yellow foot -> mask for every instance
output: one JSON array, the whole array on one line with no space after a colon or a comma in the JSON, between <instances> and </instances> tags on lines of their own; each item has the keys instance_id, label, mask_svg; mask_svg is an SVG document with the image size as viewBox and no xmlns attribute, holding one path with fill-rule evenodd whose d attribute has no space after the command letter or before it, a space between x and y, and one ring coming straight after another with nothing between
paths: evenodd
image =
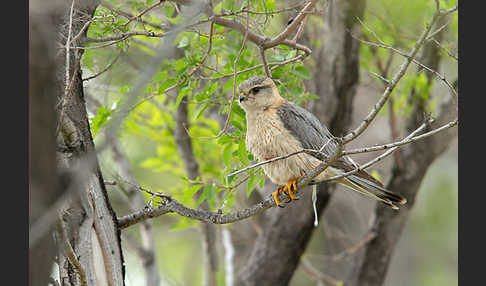
<instances>
[{"instance_id":1,"label":"yellow foot","mask_svg":"<svg viewBox=\"0 0 486 286\"><path fill-rule=\"evenodd\" d=\"M283 193L283 188L284 188L283 186L279 186L277 190L278 191L273 192L272 194L275 202L278 207L282 207L283 209L283 206L281 206L279 201L278 196L282 191Z\"/></svg>"},{"instance_id":2,"label":"yellow foot","mask_svg":"<svg viewBox=\"0 0 486 286\"><path fill-rule=\"evenodd\" d=\"M274 199L277 206L282 207L278 199L278 195L282 192L284 192L288 194L290 198L289 199L287 202L287 203L291 201L292 200L298 200L298 198L292 192L297 190L296 182L298 181L294 180L290 182L285 186L279 186L277 190L278 191L273 192L272 194ZM293 191L292 189L293 187Z\"/></svg>"}]
</instances>

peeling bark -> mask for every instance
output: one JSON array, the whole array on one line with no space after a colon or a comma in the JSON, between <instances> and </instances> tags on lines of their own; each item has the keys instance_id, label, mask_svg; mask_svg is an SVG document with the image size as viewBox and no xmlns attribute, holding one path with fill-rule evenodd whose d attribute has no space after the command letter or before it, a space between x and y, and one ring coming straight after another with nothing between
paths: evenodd
<instances>
[{"instance_id":1,"label":"peeling bark","mask_svg":"<svg viewBox=\"0 0 486 286\"><path fill-rule=\"evenodd\" d=\"M66 62L65 48L56 58L56 78L57 110L59 133L57 137L58 143L58 167L69 174L67 185L73 195L68 205L64 206L61 212L62 218L66 223L68 239L86 275L86 285L124 285L124 266L120 240L120 232L117 225L117 219L108 199L102 175L100 171L95 149L89 126L84 95L80 62L82 55L82 50L70 50L69 71L70 78L66 80ZM70 13L71 1L65 1L62 15L55 19L58 29L58 42L65 46L67 32L71 29L73 35L77 35L88 19L87 15L92 15L100 1L89 1L75 2L71 22ZM62 285L80 285L80 281L76 270L70 265L65 256L60 255L59 259L62 266L60 281ZM86 32L77 40L82 42Z\"/></svg>"}]
</instances>

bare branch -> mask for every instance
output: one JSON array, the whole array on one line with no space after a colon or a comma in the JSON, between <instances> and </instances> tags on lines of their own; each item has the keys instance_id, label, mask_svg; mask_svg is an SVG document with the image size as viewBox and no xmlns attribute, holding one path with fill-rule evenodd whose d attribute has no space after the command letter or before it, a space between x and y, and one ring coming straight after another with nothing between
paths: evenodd
<instances>
[{"instance_id":1,"label":"bare branch","mask_svg":"<svg viewBox=\"0 0 486 286\"><path fill-rule=\"evenodd\" d=\"M292 32L293 32L299 27L301 23L307 15L307 12L311 11L311 10L315 5L317 2L317 0L310 0L304 7L288 26L279 34L273 38L268 41L263 42L263 47L266 49L276 46L284 42L284 40L288 38ZM296 41L291 41L294 42Z\"/></svg>"},{"instance_id":2,"label":"bare branch","mask_svg":"<svg viewBox=\"0 0 486 286\"><path fill-rule=\"evenodd\" d=\"M130 183L140 190L148 193L161 199L160 206L156 208L152 208L148 206L138 212L118 218L119 227L122 229L135 224L143 220L169 213L176 213L182 216L210 223L219 224L225 224L239 221L258 214L276 205L273 194L263 201L248 208L229 214L216 213L203 210L197 210L184 206L170 196L165 194L154 192ZM342 149L342 145L338 144L334 154L329 160L320 164L315 168L304 176L296 183L298 189L293 193L296 194L303 188L309 184L315 177L321 173L340 156ZM288 199L288 195L283 192L278 195L279 200ZM339 144L339 139L337 139Z\"/></svg>"},{"instance_id":3,"label":"bare branch","mask_svg":"<svg viewBox=\"0 0 486 286\"><path fill-rule=\"evenodd\" d=\"M338 253L332 256L333 261L334 260L338 260L343 258L349 255L351 255L360 249L361 249L368 243L373 239L376 237L376 233L372 232L370 232L362 239L361 239L356 243L350 247L341 252Z\"/></svg>"},{"instance_id":4,"label":"bare branch","mask_svg":"<svg viewBox=\"0 0 486 286\"><path fill-rule=\"evenodd\" d=\"M130 37L135 36L157 37L159 38L167 36L166 35L166 33L157 33L149 31L133 31L129 32L125 32L118 35L111 36L100 38L86 38L86 42L91 43L96 43L105 42L116 41L116 42L125 40ZM102 47L103 46L96 46L94 47L84 47L85 50L86 49L90 49ZM76 47L79 49L84 48L82 47ZM112 44L114 43L109 43Z\"/></svg>"},{"instance_id":5,"label":"bare branch","mask_svg":"<svg viewBox=\"0 0 486 286\"><path fill-rule=\"evenodd\" d=\"M348 155L361 153L379 151L384 150L395 147L404 145L421 140L428 137L436 134L446 129L456 126L458 122L458 118L440 127L428 132L421 135L415 136L408 139L406 138L400 141L392 143L376 146L360 148L347 151L345 149L342 153L343 156Z\"/></svg>"},{"instance_id":6,"label":"bare branch","mask_svg":"<svg viewBox=\"0 0 486 286\"><path fill-rule=\"evenodd\" d=\"M457 99L458 95L457 92L452 85L452 84L449 83L445 77L433 69L425 65L419 61L415 59L411 60L419 66L424 69L436 75L439 79L445 83L450 90L454 96L454 99L457 104ZM372 46L374 46L391 50L396 53L404 57L408 58L409 56L405 53L393 47L387 45L379 44L367 41L361 39L355 38L356 39L365 44Z\"/></svg>"},{"instance_id":7,"label":"bare branch","mask_svg":"<svg viewBox=\"0 0 486 286\"><path fill-rule=\"evenodd\" d=\"M303 54L301 54L297 56L287 60L279 62L272 62L268 63L268 66L272 66L269 71L271 71L283 65L300 60L301 60L306 56ZM264 64L260 64L241 70L236 73L237 75L254 70L259 68L264 67ZM224 74L218 77L211 77L213 78L207 77L200 77L201 79L208 80L217 80L234 76L234 73L230 74Z\"/></svg>"},{"instance_id":8,"label":"bare branch","mask_svg":"<svg viewBox=\"0 0 486 286\"><path fill-rule=\"evenodd\" d=\"M301 265L302 265L304 271L311 275L313 279L318 281L322 281L327 284L337 286L341 284L338 280L328 275L323 273L315 268L310 262L309 260L304 257L303 257L301 261Z\"/></svg>"},{"instance_id":9,"label":"bare branch","mask_svg":"<svg viewBox=\"0 0 486 286\"><path fill-rule=\"evenodd\" d=\"M71 42L72 28L72 24L74 5L75 1L73 0L71 5L69 21L68 35L65 46L65 55L66 59L65 70L65 95L63 96L67 97L70 75L70 50Z\"/></svg>"},{"instance_id":10,"label":"bare branch","mask_svg":"<svg viewBox=\"0 0 486 286\"><path fill-rule=\"evenodd\" d=\"M308 56L312 51L307 47L303 45L299 44L292 40L286 38L296 29L312 7L316 4L317 0L312 0L307 4L290 25L287 26L285 30L275 37L271 39L255 33L249 30L246 26L234 19L227 19L219 15L214 15L214 19L216 24L227 27L231 28L238 31L243 34L247 34L248 40L265 49L271 48L281 44L300 50L304 51Z\"/></svg>"},{"instance_id":11,"label":"bare branch","mask_svg":"<svg viewBox=\"0 0 486 286\"><path fill-rule=\"evenodd\" d=\"M267 60L265 54L265 50L264 48L260 48L260 52L261 54L262 60L264 67L265 72L267 76L268 77L272 78L271 72L269 68Z\"/></svg>"},{"instance_id":12,"label":"bare branch","mask_svg":"<svg viewBox=\"0 0 486 286\"><path fill-rule=\"evenodd\" d=\"M366 129L376 116L388 99L391 93L401 79L404 75L410 64L416 56L419 50L425 42L426 39L430 32L432 27L439 17L441 15L439 10L436 10L430 21L426 26L419 39L402 64L398 72L394 76L390 83L385 90L378 102L374 106L371 112L370 112L359 126L343 138L344 144L345 144L353 140L365 131Z\"/></svg>"},{"instance_id":13,"label":"bare branch","mask_svg":"<svg viewBox=\"0 0 486 286\"><path fill-rule=\"evenodd\" d=\"M120 9L113 7L111 4L104 1L101 1L101 6L105 7L115 13L124 17L128 19L135 18L133 19L145 25L151 26L155 28L160 29L166 28L166 27L149 22L145 20L140 17L136 17L136 16L129 12L124 11Z\"/></svg>"},{"instance_id":14,"label":"bare branch","mask_svg":"<svg viewBox=\"0 0 486 286\"><path fill-rule=\"evenodd\" d=\"M106 66L103 70L91 76L82 79L83 81L87 81L97 77L99 76L110 69L117 61L122 53L122 51L121 49L113 61Z\"/></svg>"},{"instance_id":15,"label":"bare branch","mask_svg":"<svg viewBox=\"0 0 486 286\"><path fill-rule=\"evenodd\" d=\"M343 174L331 177L324 180L322 181L325 182L340 179L349 176L358 172L358 171L363 170L373 165L392 153L399 148L399 146L395 146L379 156L357 168L351 171L344 173ZM409 140L424 129L431 123L431 119L427 119L429 120L425 122L418 128L403 140Z\"/></svg>"},{"instance_id":16,"label":"bare branch","mask_svg":"<svg viewBox=\"0 0 486 286\"><path fill-rule=\"evenodd\" d=\"M134 16L127 21L123 26L126 26L134 20L137 19L139 19L145 14L151 10L157 7L165 1L157 1L142 11L137 15Z\"/></svg>"}]
</instances>

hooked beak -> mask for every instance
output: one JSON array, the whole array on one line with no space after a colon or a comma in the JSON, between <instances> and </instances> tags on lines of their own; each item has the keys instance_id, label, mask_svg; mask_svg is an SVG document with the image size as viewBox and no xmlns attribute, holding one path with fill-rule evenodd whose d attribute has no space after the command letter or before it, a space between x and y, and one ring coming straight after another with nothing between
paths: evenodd
<instances>
[{"instance_id":1,"label":"hooked beak","mask_svg":"<svg viewBox=\"0 0 486 286\"><path fill-rule=\"evenodd\" d=\"M244 101L245 100L247 95L245 93L241 92L239 97L239 101L240 103Z\"/></svg>"}]
</instances>

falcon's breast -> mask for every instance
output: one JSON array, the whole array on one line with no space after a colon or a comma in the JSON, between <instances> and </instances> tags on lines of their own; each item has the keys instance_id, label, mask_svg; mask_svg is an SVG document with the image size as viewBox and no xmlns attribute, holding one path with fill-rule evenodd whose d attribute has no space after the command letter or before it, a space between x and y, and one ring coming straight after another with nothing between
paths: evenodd
<instances>
[{"instance_id":1,"label":"falcon's breast","mask_svg":"<svg viewBox=\"0 0 486 286\"><path fill-rule=\"evenodd\" d=\"M268 110L253 114L247 114L247 123L246 146L249 152L251 152L260 162L266 160L295 152L304 149L297 138L290 131L286 129L278 114L276 109L268 109ZM276 184L286 184L292 180L296 180L320 163L320 161L306 153L302 153L288 158L269 163L262 166L266 175Z\"/></svg>"}]
</instances>

